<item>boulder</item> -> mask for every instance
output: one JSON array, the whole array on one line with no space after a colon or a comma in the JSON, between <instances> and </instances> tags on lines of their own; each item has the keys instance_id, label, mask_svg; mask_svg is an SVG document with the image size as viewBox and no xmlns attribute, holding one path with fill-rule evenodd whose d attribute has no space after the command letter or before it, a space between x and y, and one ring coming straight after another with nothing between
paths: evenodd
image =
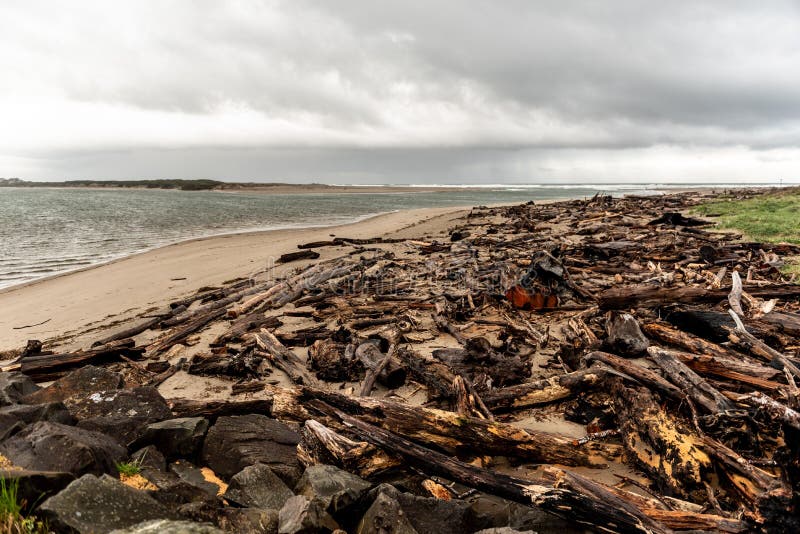
<instances>
[{"instance_id":1,"label":"boulder","mask_svg":"<svg viewBox=\"0 0 800 534\"><path fill-rule=\"evenodd\" d=\"M210 524L162 519L158 519L141 523L128 528L114 530L110 534L224 534L222 530Z\"/></svg>"},{"instance_id":2,"label":"boulder","mask_svg":"<svg viewBox=\"0 0 800 534\"><path fill-rule=\"evenodd\" d=\"M253 508L226 508L221 510L218 520L218 525L226 532L231 532L239 534L278 534L279 511L275 510L269 510Z\"/></svg>"},{"instance_id":3,"label":"boulder","mask_svg":"<svg viewBox=\"0 0 800 534\"><path fill-rule=\"evenodd\" d=\"M385 493L379 493L368 510L362 518L356 530L357 534L382 534L386 533L397 534L419 534L403 511L397 500Z\"/></svg>"},{"instance_id":4,"label":"boulder","mask_svg":"<svg viewBox=\"0 0 800 534\"><path fill-rule=\"evenodd\" d=\"M536 531L531 530L527 530L523 531L517 530L510 527L491 527L493 528L484 529L476 532L473 534L537 534Z\"/></svg>"},{"instance_id":5,"label":"boulder","mask_svg":"<svg viewBox=\"0 0 800 534\"><path fill-rule=\"evenodd\" d=\"M629 357L635 357L643 354L649 346L649 342L641 330L637 321L631 314L625 313L613 313L606 322L607 337L605 341L612 351L622 356Z\"/></svg>"},{"instance_id":6,"label":"boulder","mask_svg":"<svg viewBox=\"0 0 800 534\"><path fill-rule=\"evenodd\" d=\"M372 487L370 483L355 475L331 465L315 465L307 467L295 488L295 493L302 495L322 503L325 510L336 517L338 513L361 499L364 494Z\"/></svg>"},{"instance_id":7,"label":"boulder","mask_svg":"<svg viewBox=\"0 0 800 534\"><path fill-rule=\"evenodd\" d=\"M59 402L76 395L87 395L96 392L117 389L123 387L123 379L122 375L95 366L87 365L57 380L47 387L25 395L21 398L21 402L28 404L38 404L46 402Z\"/></svg>"},{"instance_id":8,"label":"boulder","mask_svg":"<svg viewBox=\"0 0 800 534\"><path fill-rule=\"evenodd\" d=\"M131 456L131 461L135 462L143 469L149 469L159 471L166 471L166 460L162 453L154 446L150 445L134 452Z\"/></svg>"},{"instance_id":9,"label":"boulder","mask_svg":"<svg viewBox=\"0 0 800 534\"><path fill-rule=\"evenodd\" d=\"M3 406L18 403L23 396L34 393L40 389L27 375L19 372L4 372L0 374L0 406Z\"/></svg>"},{"instance_id":10,"label":"boulder","mask_svg":"<svg viewBox=\"0 0 800 534\"><path fill-rule=\"evenodd\" d=\"M93 533L106 532L130 527L149 520L160 519L173 519L173 514L145 492L134 489L107 475L98 478L91 474L87 474L76 480L55 496L49 498L38 508L38 513L52 525L64 530L71 529L80 533Z\"/></svg>"},{"instance_id":11,"label":"boulder","mask_svg":"<svg viewBox=\"0 0 800 534\"><path fill-rule=\"evenodd\" d=\"M49 402L47 403L32 405L13 405L0 408L0 415L10 415L25 423L33 423L39 421L47 421L69 425L73 424L74 420L63 403L59 402Z\"/></svg>"},{"instance_id":12,"label":"boulder","mask_svg":"<svg viewBox=\"0 0 800 534\"><path fill-rule=\"evenodd\" d=\"M418 533L431 532L439 534L456 534L473 531L488 526L477 518L467 502L452 500L448 501L435 498L420 497L407 493L402 493L389 484L382 484L373 491L377 497L357 528L359 533L382 532L383 524L391 524L407 530L409 524ZM379 507L373 511L377 502Z\"/></svg>"},{"instance_id":13,"label":"boulder","mask_svg":"<svg viewBox=\"0 0 800 534\"><path fill-rule=\"evenodd\" d=\"M180 460L170 464L168 468L170 472L176 474L180 479L189 484L196 487L204 492L210 497L215 497L220 494L222 489L219 484L208 480L204 475L202 470L189 462L184 460Z\"/></svg>"},{"instance_id":14,"label":"boulder","mask_svg":"<svg viewBox=\"0 0 800 534\"><path fill-rule=\"evenodd\" d=\"M572 532L575 528L574 524L537 508L524 505L503 499L493 495L479 494L470 505L473 512L478 518L478 522L484 524L488 528L510 528L525 532L529 531L540 532Z\"/></svg>"},{"instance_id":15,"label":"boulder","mask_svg":"<svg viewBox=\"0 0 800 534\"><path fill-rule=\"evenodd\" d=\"M267 465L285 482L292 488L301 475L300 465L296 455L296 447L299 441L299 435L287 426L274 419L256 414L248 415L219 417L214 425L209 430L204 443L202 453L202 463L209 466L222 477L231 477L246 467L260 462Z\"/></svg>"},{"instance_id":16,"label":"boulder","mask_svg":"<svg viewBox=\"0 0 800 534\"><path fill-rule=\"evenodd\" d=\"M138 438L146 425L173 416L166 403L156 389L151 387L139 387L131 389L107 390L73 396L63 401L77 421L79 427L105 433L115 438L121 445L126 445Z\"/></svg>"},{"instance_id":17,"label":"boulder","mask_svg":"<svg viewBox=\"0 0 800 534\"><path fill-rule=\"evenodd\" d=\"M147 425L142 432L141 436L136 442L137 447L146 444L155 446L167 459L184 458L190 459L194 458L201 447L209 426L208 420L202 417L185 417L165 420Z\"/></svg>"},{"instance_id":18,"label":"boulder","mask_svg":"<svg viewBox=\"0 0 800 534\"><path fill-rule=\"evenodd\" d=\"M223 497L228 501L235 503L241 506L275 510L280 510L289 498L295 496L289 488L280 478L275 475L269 467L263 464L256 464L245 468L231 478L229 486Z\"/></svg>"},{"instance_id":19,"label":"boulder","mask_svg":"<svg viewBox=\"0 0 800 534\"><path fill-rule=\"evenodd\" d=\"M13 468L15 469L0 469L0 480L16 485L18 502L26 503L31 506L35 506L44 499L61 491L69 484L75 480L75 476L70 473L46 471L35 471Z\"/></svg>"},{"instance_id":20,"label":"boulder","mask_svg":"<svg viewBox=\"0 0 800 534\"><path fill-rule=\"evenodd\" d=\"M0 414L0 443L25 427L25 423L17 417L9 414Z\"/></svg>"},{"instance_id":21,"label":"boulder","mask_svg":"<svg viewBox=\"0 0 800 534\"><path fill-rule=\"evenodd\" d=\"M32 470L69 472L77 476L88 474L116 473L116 463L125 459L127 451L114 440L104 434L51 422L35 422L0 444L0 453L10 460L15 466Z\"/></svg>"},{"instance_id":22,"label":"boulder","mask_svg":"<svg viewBox=\"0 0 800 534\"><path fill-rule=\"evenodd\" d=\"M311 534L332 532L339 529L339 524L327 513L319 502L312 501L304 496L294 496L287 500L278 515L278 534Z\"/></svg>"}]
</instances>

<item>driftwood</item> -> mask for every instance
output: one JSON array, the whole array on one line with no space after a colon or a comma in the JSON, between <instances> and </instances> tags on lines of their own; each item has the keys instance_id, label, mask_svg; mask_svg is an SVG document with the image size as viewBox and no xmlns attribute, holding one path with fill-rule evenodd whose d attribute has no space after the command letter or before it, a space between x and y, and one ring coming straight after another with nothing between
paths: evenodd
<instances>
[{"instance_id":1,"label":"driftwood","mask_svg":"<svg viewBox=\"0 0 800 534\"><path fill-rule=\"evenodd\" d=\"M66 372L85 365L91 364L95 365L117 361L124 357L132 359L140 359L145 349L134 347L134 341L130 339L122 339L89 350L66 353L32 355L21 358L18 363L5 367L3 371L18 370L38 382L54 380L60 377Z\"/></svg>"}]
</instances>

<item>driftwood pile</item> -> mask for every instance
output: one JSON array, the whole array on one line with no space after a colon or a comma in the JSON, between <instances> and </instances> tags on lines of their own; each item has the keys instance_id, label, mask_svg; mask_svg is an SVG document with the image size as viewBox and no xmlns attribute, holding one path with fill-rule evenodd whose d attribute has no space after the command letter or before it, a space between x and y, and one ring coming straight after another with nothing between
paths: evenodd
<instances>
[{"instance_id":1,"label":"driftwood pile","mask_svg":"<svg viewBox=\"0 0 800 534\"><path fill-rule=\"evenodd\" d=\"M691 193L617 199L606 196L551 204L472 209L444 239L347 240L302 244L301 252L282 261L315 258L307 252L327 246L342 251L337 259L313 263L280 280L254 278L200 291L78 353L47 354L31 342L14 367L37 381L51 380L86 364L107 364L125 373L129 384L157 386L177 372L230 379L233 393L227 402L168 398L174 417L212 417L257 413L302 425L298 456L305 465L332 464L372 481L389 480L402 474L422 477L433 495L449 480L448 498L461 498L469 488L535 507L597 531L662 533L683 530L734 532L800 532L800 392L800 289L781 273L783 257L800 255L797 245L744 242L739 235L711 230L709 222L692 217L687 209L713 196ZM526 429L522 419L556 414L585 427L582 438ZM536 478L514 475L508 464L535 469ZM190 360L176 357L187 344L195 349ZM408 401L422 388L427 397L422 403ZM610 470L616 477L595 476Z\"/></svg>"}]
</instances>

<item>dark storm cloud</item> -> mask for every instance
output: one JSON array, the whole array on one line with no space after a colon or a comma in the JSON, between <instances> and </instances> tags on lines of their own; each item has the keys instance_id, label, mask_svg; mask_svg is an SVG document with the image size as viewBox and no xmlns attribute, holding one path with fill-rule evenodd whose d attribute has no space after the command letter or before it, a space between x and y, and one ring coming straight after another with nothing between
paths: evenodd
<instances>
[{"instance_id":1,"label":"dark storm cloud","mask_svg":"<svg viewBox=\"0 0 800 534\"><path fill-rule=\"evenodd\" d=\"M407 1L400 3L357 1L207 1L157 3L137 2L76 2L57 9L48 2L5 2L0 8L0 110L7 126L0 133L0 175L18 174L34 177L90 175L104 177L213 175L233 179L348 181L518 181L574 179L632 179L665 168L681 179L740 178L764 179L800 170L800 13L797 2L573 2Z\"/></svg>"}]
</instances>

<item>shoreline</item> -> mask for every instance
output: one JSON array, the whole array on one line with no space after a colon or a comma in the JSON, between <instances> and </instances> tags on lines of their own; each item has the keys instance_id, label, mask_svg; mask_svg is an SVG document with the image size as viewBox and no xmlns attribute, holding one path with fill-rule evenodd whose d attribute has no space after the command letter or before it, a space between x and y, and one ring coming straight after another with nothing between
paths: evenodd
<instances>
[{"instance_id":1,"label":"shoreline","mask_svg":"<svg viewBox=\"0 0 800 534\"><path fill-rule=\"evenodd\" d=\"M306 242L330 239L331 235L359 238L388 237L414 237L426 233L431 235L443 233L452 220L464 214L471 206L451 206L396 211L369 216L361 220L338 225L247 231L195 238L165 245L98 264L0 289L0 351L20 348L29 339L60 339L56 346L67 349L86 345L86 335L163 307L170 301L192 293L201 287L219 285L226 281L260 272L283 253L298 251L297 245ZM271 275L278 276L311 262L307 260L275 265ZM320 261L336 255L330 251L323 251Z\"/></svg>"}]
</instances>

